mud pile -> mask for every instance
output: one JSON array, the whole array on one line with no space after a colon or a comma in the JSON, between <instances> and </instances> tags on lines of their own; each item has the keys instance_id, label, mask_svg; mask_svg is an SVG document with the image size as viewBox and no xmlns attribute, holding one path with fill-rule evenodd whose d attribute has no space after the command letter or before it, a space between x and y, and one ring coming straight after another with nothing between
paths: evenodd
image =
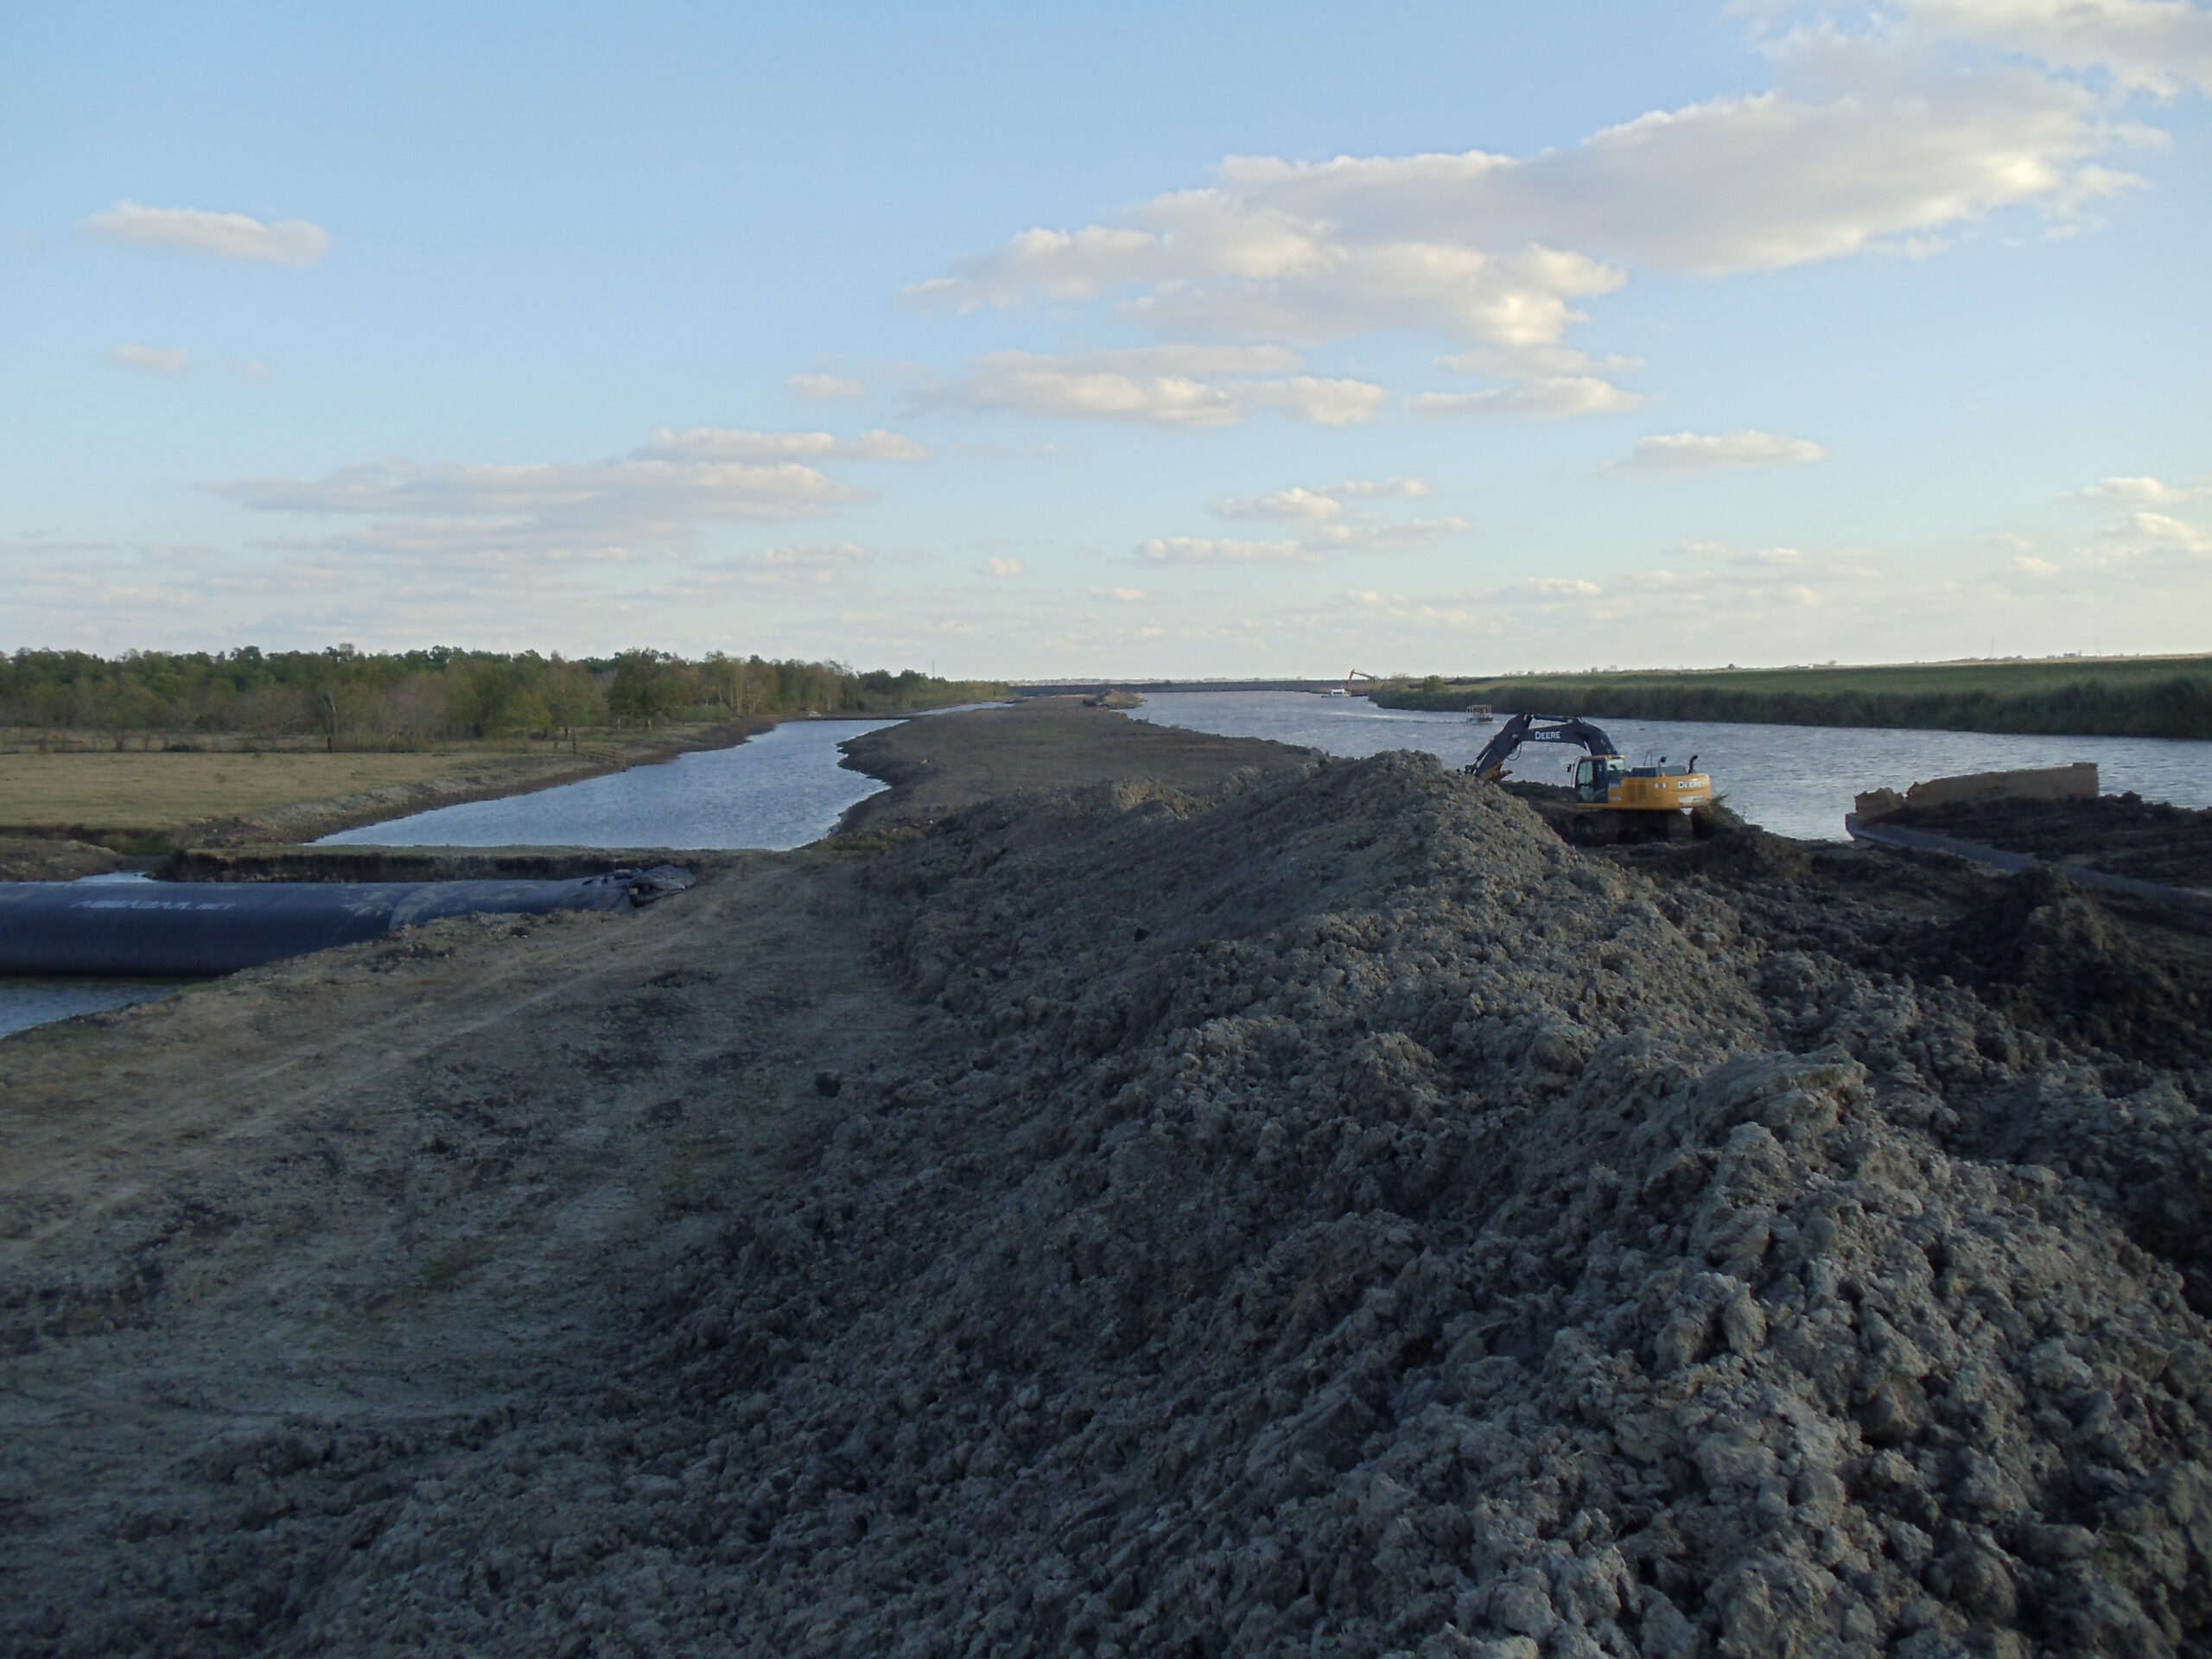
<instances>
[{"instance_id":1,"label":"mud pile","mask_svg":"<svg viewBox=\"0 0 2212 1659\"><path fill-rule=\"evenodd\" d=\"M1959 984L1896 976L1755 926L1719 892L1668 886L1565 847L1523 804L1416 756L1395 755L1254 782L1207 804L1144 785L976 808L872 868L887 954L931 1014L906 1064L819 1080L821 1109L776 1178L734 1192L715 1243L601 1292L630 1324L627 1367L542 1404L406 1436L291 1423L240 1439L208 1473L238 1495L233 1533L156 1540L50 1650L658 1653L1627 1656L2190 1652L2212 1615L2212 1361L2203 1247L2212 1167L2207 1074L2127 1065L2018 1027Z\"/></svg>"},{"instance_id":2,"label":"mud pile","mask_svg":"<svg viewBox=\"0 0 2212 1659\"><path fill-rule=\"evenodd\" d=\"M2133 791L2080 801L2001 801L1916 808L1897 814L1891 822L2039 856L2053 861L2075 859L2109 873L2185 887L2212 887L2212 811L2145 800Z\"/></svg>"}]
</instances>

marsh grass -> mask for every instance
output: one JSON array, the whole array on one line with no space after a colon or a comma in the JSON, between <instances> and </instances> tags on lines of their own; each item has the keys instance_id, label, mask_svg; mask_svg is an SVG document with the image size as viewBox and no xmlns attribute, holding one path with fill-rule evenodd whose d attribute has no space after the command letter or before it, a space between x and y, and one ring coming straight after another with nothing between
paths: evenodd
<instances>
[{"instance_id":1,"label":"marsh grass","mask_svg":"<svg viewBox=\"0 0 2212 1659\"><path fill-rule=\"evenodd\" d=\"M2196 657L1673 671L1653 671L1510 677L1494 679L1388 683L1371 695L1380 707L1458 710L1482 702L1499 709L1645 719L2212 740L2212 658Z\"/></svg>"}]
</instances>

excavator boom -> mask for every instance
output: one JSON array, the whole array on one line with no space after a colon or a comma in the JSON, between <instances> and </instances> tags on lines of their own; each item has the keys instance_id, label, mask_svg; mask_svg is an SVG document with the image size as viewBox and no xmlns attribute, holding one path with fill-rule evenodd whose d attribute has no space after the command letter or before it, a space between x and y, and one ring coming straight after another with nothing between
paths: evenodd
<instances>
[{"instance_id":1,"label":"excavator boom","mask_svg":"<svg viewBox=\"0 0 2212 1659\"><path fill-rule=\"evenodd\" d=\"M1600 729L1580 718L1523 712L1510 718L1465 772L1494 782L1516 751L1525 743L1575 744L1593 755L1611 756L1618 753L1609 737Z\"/></svg>"}]
</instances>

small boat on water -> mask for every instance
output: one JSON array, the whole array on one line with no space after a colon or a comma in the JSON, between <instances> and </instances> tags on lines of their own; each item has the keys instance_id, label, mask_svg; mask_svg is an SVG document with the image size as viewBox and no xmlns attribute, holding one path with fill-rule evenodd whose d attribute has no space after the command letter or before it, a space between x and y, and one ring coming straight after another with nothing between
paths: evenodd
<instances>
[{"instance_id":1,"label":"small boat on water","mask_svg":"<svg viewBox=\"0 0 2212 1659\"><path fill-rule=\"evenodd\" d=\"M1494 716L1491 706L1487 704L1475 704L1471 707L1469 713L1471 723L1487 724L1494 723Z\"/></svg>"}]
</instances>

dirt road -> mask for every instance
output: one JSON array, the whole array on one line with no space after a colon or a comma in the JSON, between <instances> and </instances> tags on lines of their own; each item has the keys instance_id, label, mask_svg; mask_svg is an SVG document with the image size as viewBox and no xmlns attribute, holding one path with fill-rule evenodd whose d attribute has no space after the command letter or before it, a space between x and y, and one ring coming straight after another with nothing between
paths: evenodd
<instances>
[{"instance_id":1,"label":"dirt road","mask_svg":"<svg viewBox=\"0 0 2212 1659\"><path fill-rule=\"evenodd\" d=\"M675 905L633 915L455 924L246 975L124 1014L26 1033L0 1049L0 1276L8 1384L0 1408L0 1648L125 1652L143 1640L169 1652L181 1598L210 1619L206 1651L228 1651L280 1612L287 1594L224 1560L267 1528L326 1535L314 1548L360 1548L412 1481L388 1471L395 1429L429 1451L597 1384L621 1364L620 1285L696 1243L754 1182L776 1179L833 1099L816 1088L822 1073L862 1078L912 1035L912 1003L869 969L855 865L789 855L741 862ZM335 1516L300 1512L283 1494L285 1474L330 1469L373 1443ZM145 1576L143 1540L175 1531L198 1541ZM116 1592L88 1624L71 1586L99 1578Z\"/></svg>"}]
</instances>

